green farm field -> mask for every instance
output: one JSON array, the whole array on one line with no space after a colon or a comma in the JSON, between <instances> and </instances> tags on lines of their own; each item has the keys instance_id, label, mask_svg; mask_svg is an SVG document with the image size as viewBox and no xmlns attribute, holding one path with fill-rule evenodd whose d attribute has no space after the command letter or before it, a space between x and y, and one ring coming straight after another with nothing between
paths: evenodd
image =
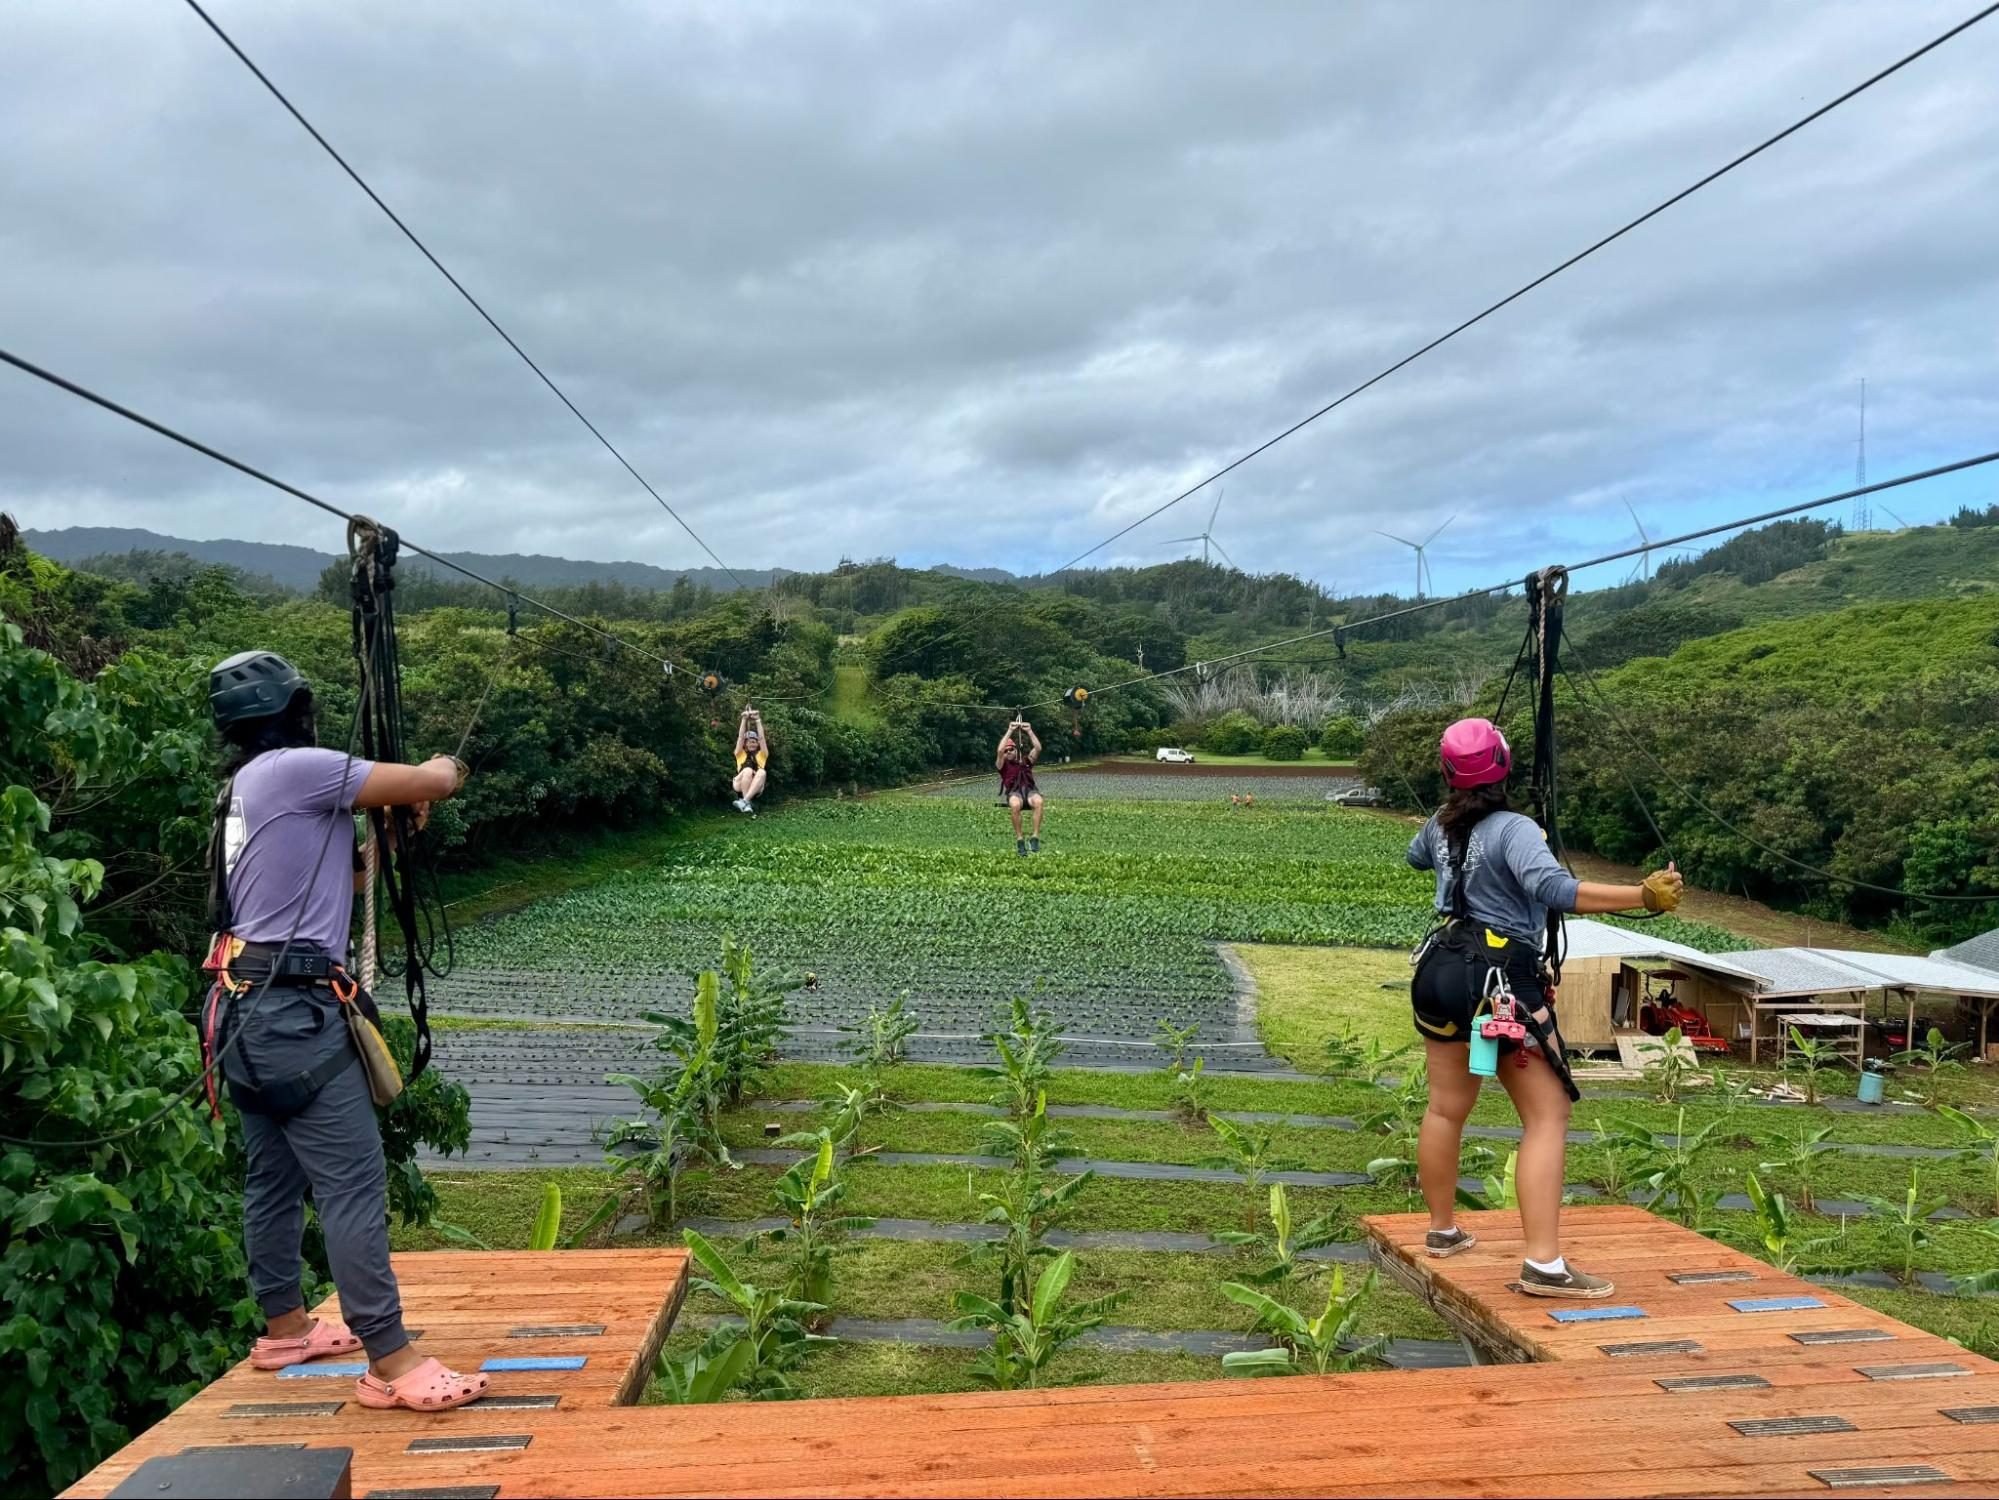
<instances>
[{"instance_id":1,"label":"green farm field","mask_svg":"<svg viewBox=\"0 0 1999 1500\"><path fill-rule=\"evenodd\" d=\"M1421 1092L1397 1087L1405 1057L1372 1082L1338 1067L1326 1043L1346 1033L1391 1051L1407 1042L1405 949L1425 927L1429 881L1404 867L1405 824L1367 813L1298 804L1234 814L1209 802L1053 800L1042 854L1017 857L1000 811L979 798L900 795L799 805L649 847L646 860L469 929L459 947L468 971L543 977L534 1006L631 1027L648 1006L685 1014L694 970L715 965L725 932L747 941L762 972L814 972L819 989L790 997L807 1033L903 995L920 1028L908 1060L869 1071L814 1045L791 1045L713 1125L727 1164L696 1164L670 1215L648 1207L636 1171L618 1164L470 1171L434 1165L446 1235L401 1230L409 1249L476 1238L498 1247L527 1244L546 1183L562 1186L564 1233L580 1230L608 1193L621 1198L619 1244L678 1243L697 1227L747 1282L782 1282L794 1264L788 1246L751 1238L790 1216L778 1201L788 1153L771 1139L831 1122L822 1102L857 1087L893 1101L849 1139L839 1211L868 1217L833 1256L827 1346L794 1372L803 1397L975 1389L977 1349L947 1328L958 1291L993 1294L992 1268L967 1256L1010 1172L992 1153L1001 1084L964 1063L998 1060L986 1041L1012 995L1030 995L1071 1038L1120 1038L1114 1066L1074 1039L1039 1087L1063 1143L1047 1180L1097 1171L1047 1222L1078 1257L1071 1298L1118 1294L1105 1329L1049 1362L1045 1381L1215 1379L1221 1349L1248 1334L1251 1317L1220 1288L1264 1270L1268 1256L1215 1243L1212 1234L1267 1226L1267 1189L1215 1168L1230 1154L1210 1116L1265 1135L1267 1164L1294 1173L1287 1204L1297 1222L1323 1216L1351 1287L1360 1284L1358 1219L1414 1206L1411 1186L1392 1171L1368 1174L1421 1112ZM1741 1198L1750 1175L1788 1196L1809 1268L1864 1277L1841 1288L1917 1324L1989 1350L1999 1329L1999 1303L1953 1293L1999 1260L1999 1167L1948 1114L1912 1105L1878 1111L1756 1104L1713 1082L1667 1103L1643 1082L1598 1090L1577 1107L1568 1176L1579 1195L1625 1194L1643 1185L1646 1134L1657 1150L1709 1128L1691 1169L1705 1232L1764 1256L1766 1229ZM1434 1357L1448 1331L1418 1302L1376 1287L1357 1310L1352 1335L1396 1340L1363 1359ZM1958 1068L1927 1078L1903 1069L1895 1092L1928 1094L1999 1130L1990 1069ZM1500 1169L1514 1117L1496 1089L1478 1108L1463 1167L1475 1179ZM706 1291L692 1295L664 1360L688 1361L726 1306ZM461 1025L533 1051L585 1032L461 1019ZM1315 1313L1326 1298L1326 1276L1300 1275L1275 1286L1279 1301ZM1176 1069L1149 1037L1160 1020L1197 1027ZM1673 936L1713 950L1741 945L1731 932L1698 922L1672 922ZM1904 1201L1913 1171L1924 1222L1899 1226L1879 1209ZM1256 983L1257 1012L1245 1018L1225 950ZM1850 1074L1820 1080L1834 1099L1852 1092ZM1727 1078L1761 1085L1774 1075L1727 1067ZM926 1054L922 1036L953 1033L953 1046ZM1175 1076L1199 1056L1199 1083ZM641 1115L628 1092L617 1113Z\"/></svg>"}]
</instances>

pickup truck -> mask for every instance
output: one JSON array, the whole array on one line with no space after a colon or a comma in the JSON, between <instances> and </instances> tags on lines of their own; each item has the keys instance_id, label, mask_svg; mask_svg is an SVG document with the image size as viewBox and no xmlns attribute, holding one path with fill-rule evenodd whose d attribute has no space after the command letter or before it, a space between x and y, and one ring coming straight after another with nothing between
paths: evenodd
<instances>
[{"instance_id":1,"label":"pickup truck","mask_svg":"<svg viewBox=\"0 0 1999 1500\"><path fill-rule=\"evenodd\" d=\"M1326 793L1325 800L1338 806L1369 807L1386 806L1386 799L1379 789L1365 785L1354 785Z\"/></svg>"}]
</instances>

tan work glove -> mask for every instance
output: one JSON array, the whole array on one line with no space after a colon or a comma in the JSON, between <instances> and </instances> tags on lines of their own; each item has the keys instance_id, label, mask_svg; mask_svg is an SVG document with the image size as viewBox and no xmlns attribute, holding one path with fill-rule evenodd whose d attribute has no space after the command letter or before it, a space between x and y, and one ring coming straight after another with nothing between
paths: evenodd
<instances>
[{"instance_id":1,"label":"tan work glove","mask_svg":"<svg viewBox=\"0 0 1999 1500\"><path fill-rule=\"evenodd\" d=\"M1649 875L1640 883L1644 907L1651 912L1672 912L1680 905L1684 888L1684 879L1670 862L1666 868Z\"/></svg>"}]
</instances>

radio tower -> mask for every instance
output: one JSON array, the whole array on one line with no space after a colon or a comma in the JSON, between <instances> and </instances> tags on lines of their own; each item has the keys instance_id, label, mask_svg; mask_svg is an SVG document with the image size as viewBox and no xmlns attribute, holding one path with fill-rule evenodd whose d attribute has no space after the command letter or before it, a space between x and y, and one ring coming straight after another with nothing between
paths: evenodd
<instances>
[{"instance_id":1,"label":"radio tower","mask_svg":"<svg viewBox=\"0 0 1999 1500\"><path fill-rule=\"evenodd\" d=\"M1866 456L1866 381L1863 376L1860 388L1860 412L1856 464L1856 488L1864 488L1867 483ZM1872 531L1871 509L1867 495L1856 496L1853 511L1853 529L1857 532Z\"/></svg>"}]
</instances>

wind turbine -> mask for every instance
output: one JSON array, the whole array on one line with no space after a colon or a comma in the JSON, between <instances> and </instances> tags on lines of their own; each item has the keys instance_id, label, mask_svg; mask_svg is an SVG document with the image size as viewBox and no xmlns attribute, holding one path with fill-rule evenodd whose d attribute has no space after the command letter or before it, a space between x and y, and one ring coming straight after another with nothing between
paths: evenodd
<instances>
[{"instance_id":1,"label":"wind turbine","mask_svg":"<svg viewBox=\"0 0 1999 1500\"><path fill-rule=\"evenodd\" d=\"M1203 532L1189 537L1168 540L1160 545L1178 545L1198 541L1203 544L1203 565L1209 564L1209 547L1221 554L1232 569L1236 566L1223 548L1212 536L1212 529L1222 501L1225 497L1225 489L1218 494L1207 525Z\"/></svg>"},{"instance_id":2,"label":"wind turbine","mask_svg":"<svg viewBox=\"0 0 1999 1500\"><path fill-rule=\"evenodd\" d=\"M1456 512L1419 544L1385 531L1375 530L1377 534L1412 548L1416 559L1416 598L1420 600L1424 597L1425 580L1429 573L1425 555L1426 548L1435 541L1438 535L1456 519Z\"/></svg>"},{"instance_id":3,"label":"wind turbine","mask_svg":"<svg viewBox=\"0 0 1999 1500\"><path fill-rule=\"evenodd\" d=\"M1637 529L1638 535L1643 545L1638 562L1627 576L1624 583L1628 584L1641 576L1649 581L1650 575L1650 563L1651 541L1635 509L1627 499L1625 503Z\"/></svg>"}]
</instances>

